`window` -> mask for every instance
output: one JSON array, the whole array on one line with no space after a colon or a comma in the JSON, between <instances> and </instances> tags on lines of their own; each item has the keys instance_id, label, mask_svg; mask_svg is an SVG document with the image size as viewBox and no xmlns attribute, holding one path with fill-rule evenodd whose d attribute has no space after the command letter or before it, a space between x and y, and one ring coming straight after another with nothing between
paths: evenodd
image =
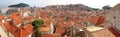
<instances>
[{"instance_id":1,"label":"window","mask_svg":"<svg viewBox=\"0 0 120 37\"><path fill-rule=\"evenodd\" d=\"M115 15L113 18L114 19L116 19Z\"/></svg>"}]
</instances>

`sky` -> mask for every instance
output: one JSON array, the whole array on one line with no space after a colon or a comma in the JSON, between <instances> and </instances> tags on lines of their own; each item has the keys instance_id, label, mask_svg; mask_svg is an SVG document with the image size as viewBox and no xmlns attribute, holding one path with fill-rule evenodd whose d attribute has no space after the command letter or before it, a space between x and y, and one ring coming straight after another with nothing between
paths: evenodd
<instances>
[{"instance_id":1,"label":"sky","mask_svg":"<svg viewBox=\"0 0 120 37\"><path fill-rule=\"evenodd\" d=\"M90 7L95 8L101 8L106 5L110 5L112 7L119 3L120 3L120 0L0 0L0 8L8 7L8 6L13 4L24 3L28 4L33 7L33 6L42 7L49 5L60 5L73 4L83 4Z\"/></svg>"}]
</instances>

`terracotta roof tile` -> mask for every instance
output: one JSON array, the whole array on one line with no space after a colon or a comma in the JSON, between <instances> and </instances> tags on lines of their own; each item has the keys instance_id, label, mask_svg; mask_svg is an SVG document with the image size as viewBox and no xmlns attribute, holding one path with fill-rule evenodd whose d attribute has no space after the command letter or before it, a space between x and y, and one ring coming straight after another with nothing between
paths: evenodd
<instances>
[{"instance_id":1,"label":"terracotta roof tile","mask_svg":"<svg viewBox=\"0 0 120 37\"><path fill-rule=\"evenodd\" d=\"M18 30L14 32L14 36L17 37L27 37L30 33L21 28L18 29Z\"/></svg>"},{"instance_id":2,"label":"terracotta roof tile","mask_svg":"<svg viewBox=\"0 0 120 37\"><path fill-rule=\"evenodd\" d=\"M112 26L110 29L109 27L109 31L113 33L115 36L116 37L120 37L119 31L118 33Z\"/></svg>"},{"instance_id":3,"label":"terracotta roof tile","mask_svg":"<svg viewBox=\"0 0 120 37\"><path fill-rule=\"evenodd\" d=\"M65 32L65 28L61 27L57 27L55 33L56 34L63 34Z\"/></svg>"},{"instance_id":4,"label":"terracotta roof tile","mask_svg":"<svg viewBox=\"0 0 120 37\"><path fill-rule=\"evenodd\" d=\"M96 25L99 18L99 16L92 16L92 17L89 21Z\"/></svg>"},{"instance_id":5,"label":"terracotta roof tile","mask_svg":"<svg viewBox=\"0 0 120 37\"><path fill-rule=\"evenodd\" d=\"M0 16L0 20L4 19L4 16Z\"/></svg>"},{"instance_id":6,"label":"terracotta roof tile","mask_svg":"<svg viewBox=\"0 0 120 37\"><path fill-rule=\"evenodd\" d=\"M97 22L97 24L101 24L105 22L104 19L105 21L105 17L101 16L100 16Z\"/></svg>"},{"instance_id":7,"label":"terracotta roof tile","mask_svg":"<svg viewBox=\"0 0 120 37\"><path fill-rule=\"evenodd\" d=\"M51 24L52 20L48 19L45 19L45 23L49 25Z\"/></svg>"},{"instance_id":8,"label":"terracotta roof tile","mask_svg":"<svg viewBox=\"0 0 120 37\"><path fill-rule=\"evenodd\" d=\"M13 32L12 32L14 35L14 32L18 31L19 27L18 27L14 25L10 26L13 28L11 28Z\"/></svg>"},{"instance_id":9,"label":"terracotta roof tile","mask_svg":"<svg viewBox=\"0 0 120 37\"><path fill-rule=\"evenodd\" d=\"M5 25L6 30L7 30L12 33L13 33L19 28L14 25L11 25L10 22L5 22L4 27Z\"/></svg>"},{"instance_id":10,"label":"terracotta roof tile","mask_svg":"<svg viewBox=\"0 0 120 37\"><path fill-rule=\"evenodd\" d=\"M18 28L17 26L13 25L12 26L12 30L13 30L12 34L16 37L27 37L30 33L30 32L22 28Z\"/></svg>"},{"instance_id":11,"label":"terracotta roof tile","mask_svg":"<svg viewBox=\"0 0 120 37\"><path fill-rule=\"evenodd\" d=\"M23 22L23 20L19 20L15 19L13 21L15 26L16 25L17 25Z\"/></svg>"},{"instance_id":12,"label":"terracotta roof tile","mask_svg":"<svg viewBox=\"0 0 120 37\"><path fill-rule=\"evenodd\" d=\"M6 30L7 30L12 33L15 37L27 37L31 32L32 34L32 28L34 28L30 25L27 25L22 28L23 27L20 28L14 25L10 24L10 22L5 22L4 27L5 25Z\"/></svg>"},{"instance_id":13,"label":"terracotta roof tile","mask_svg":"<svg viewBox=\"0 0 120 37\"><path fill-rule=\"evenodd\" d=\"M47 26L43 27L42 27L38 30L45 32L49 31L51 28L48 24Z\"/></svg>"},{"instance_id":14,"label":"terracotta roof tile","mask_svg":"<svg viewBox=\"0 0 120 37\"><path fill-rule=\"evenodd\" d=\"M75 23L71 21L69 22L64 22L64 24L68 27L72 27ZM79 21L79 23L80 23L80 22Z\"/></svg>"},{"instance_id":15,"label":"terracotta roof tile","mask_svg":"<svg viewBox=\"0 0 120 37\"><path fill-rule=\"evenodd\" d=\"M28 15L27 20L30 20L34 18L34 16L29 16Z\"/></svg>"},{"instance_id":16,"label":"terracotta roof tile","mask_svg":"<svg viewBox=\"0 0 120 37\"><path fill-rule=\"evenodd\" d=\"M91 19L88 17L83 17L82 20L83 22L87 22Z\"/></svg>"},{"instance_id":17,"label":"terracotta roof tile","mask_svg":"<svg viewBox=\"0 0 120 37\"><path fill-rule=\"evenodd\" d=\"M91 22L96 25L98 25L104 23L105 17L101 16L94 16L90 19L90 23Z\"/></svg>"},{"instance_id":18,"label":"terracotta roof tile","mask_svg":"<svg viewBox=\"0 0 120 37\"><path fill-rule=\"evenodd\" d=\"M63 34L65 31L65 26L61 23L59 23L57 27L56 25L56 29L55 34Z\"/></svg>"},{"instance_id":19,"label":"terracotta roof tile","mask_svg":"<svg viewBox=\"0 0 120 37\"><path fill-rule=\"evenodd\" d=\"M61 35L57 34L42 34L42 37L61 37Z\"/></svg>"},{"instance_id":20,"label":"terracotta roof tile","mask_svg":"<svg viewBox=\"0 0 120 37\"><path fill-rule=\"evenodd\" d=\"M19 12L16 12L12 14L7 17L14 19L21 18L22 17Z\"/></svg>"},{"instance_id":21,"label":"terracotta roof tile","mask_svg":"<svg viewBox=\"0 0 120 37\"><path fill-rule=\"evenodd\" d=\"M28 24L22 27L27 31L31 33L33 33L33 26L30 24Z\"/></svg>"},{"instance_id":22,"label":"terracotta roof tile","mask_svg":"<svg viewBox=\"0 0 120 37\"><path fill-rule=\"evenodd\" d=\"M12 29L10 22L5 22L4 27L5 25L5 29L11 32L12 32L12 31L11 27Z\"/></svg>"}]
</instances>

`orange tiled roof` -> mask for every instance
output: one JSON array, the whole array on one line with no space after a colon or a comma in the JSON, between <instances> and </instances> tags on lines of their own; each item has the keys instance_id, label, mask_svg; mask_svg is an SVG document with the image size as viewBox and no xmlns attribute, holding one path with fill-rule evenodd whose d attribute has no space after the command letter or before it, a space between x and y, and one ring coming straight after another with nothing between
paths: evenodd
<instances>
[{"instance_id":1,"label":"orange tiled roof","mask_svg":"<svg viewBox=\"0 0 120 37\"><path fill-rule=\"evenodd\" d=\"M61 35L57 34L42 34L42 37L61 37Z\"/></svg>"},{"instance_id":2,"label":"orange tiled roof","mask_svg":"<svg viewBox=\"0 0 120 37\"><path fill-rule=\"evenodd\" d=\"M27 37L30 33L27 31L21 28L18 29L18 30L14 32L14 36L17 37Z\"/></svg>"},{"instance_id":3,"label":"orange tiled roof","mask_svg":"<svg viewBox=\"0 0 120 37\"><path fill-rule=\"evenodd\" d=\"M84 16L82 19L83 22L88 22L90 19L91 21L90 17Z\"/></svg>"},{"instance_id":4,"label":"orange tiled roof","mask_svg":"<svg viewBox=\"0 0 120 37\"><path fill-rule=\"evenodd\" d=\"M96 25L99 18L99 16L92 16L91 20L90 18L90 22L91 22Z\"/></svg>"},{"instance_id":5,"label":"orange tiled roof","mask_svg":"<svg viewBox=\"0 0 120 37\"><path fill-rule=\"evenodd\" d=\"M65 28L61 27L56 27L55 35L56 34L63 34L65 32Z\"/></svg>"},{"instance_id":6,"label":"orange tiled roof","mask_svg":"<svg viewBox=\"0 0 120 37\"><path fill-rule=\"evenodd\" d=\"M97 22L97 24L101 24L105 22L104 19L105 21L105 17L101 16L100 16Z\"/></svg>"},{"instance_id":7,"label":"orange tiled roof","mask_svg":"<svg viewBox=\"0 0 120 37\"><path fill-rule=\"evenodd\" d=\"M27 20L30 20L34 18L34 16L29 16L28 15Z\"/></svg>"},{"instance_id":8,"label":"orange tiled roof","mask_svg":"<svg viewBox=\"0 0 120 37\"><path fill-rule=\"evenodd\" d=\"M101 16L94 16L90 19L90 23L91 22L96 25L98 25L104 23L105 17Z\"/></svg>"},{"instance_id":9,"label":"orange tiled roof","mask_svg":"<svg viewBox=\"0 0 120 37\"><path fill-rule=\"evenodd\" d=\"M4 19L4 16L0 16L0 20Z\"/></svg>"},{"instance_id":10,"label":"orange tiled roof","mask_svg":"<svg viewBox=\"0 0 120 37\"><path fill-rule=\"evenodd\" d=\"M7 30L12 33L15 37L26 37L31 33L33 33L32 29L33 31L33 26L29 24L24 26L25 27L22 27L20 28L14 25L10 24L10 22L5 22L4 27L5 25L6 30Z\"/></svg>"},{"instance_id":11,"label":"orange tiled roof","mask_svg":"<svg viewBox=\"0 0 120 37\"><path fill-rule=\"evenodd\" d=\"M51 28L49 25L44 26L46 27L42 27L38 30L45 32L49 31Z\"/></svg>"},{"instance_id":12,"label":"orange tiled roof","mask_svg":"<svg viewBox=\"0 0 120 37\"><path fill-rule=\"evenodd\" d=\"M62 23L58 23L58 27L57 25L56 28L55 34L63 34L65 31L65 27Z\"/></svg>"},{"instance_id":13,"label":"orange tiled roof","mask_svg":"<svg viewBox=\"0 0 120 37\"><path fill-rule=\"evenodd\" d=\"M47 18L43 19L45 23L43 24L47 25L50 25L51 23L55 23L55 20Z\"/></svg>"},{"instance_id":14,"label":"orange tiled roof","mask_svg":"<svg viewBox=\"0 0 120 37\"><path fill-rule=\"evenodd\" d=\"M14 19L21 18L22 17L19 12L16 12L12 14L7 17Z\"/></svg>"},{"instance_id":15,"label":"orange tiled roof","mask_svg":"<svg viewBox=\"0 0 120 37\"><path fill-rule=\"evenodd\" d=\"M5 29L12 33L13 33L19 28L14 25L10 24L10 22L5 22L4 27L5 25Z\"/></svg>"},{"instance_id":16,"label":"orange tiled roof","mask_svg":"<svg viewBox=\"0 0 120 37\"><path fill-rule=\"evenodd\" d=\"M51 24L51 20L47 18L48 19L43 20L46 22L44 23L50 25Z\"/></svg>"},{"instance_id":17,"label":"orange tiled roof","mask_svg":"<svg viewBox=\"0 0 120 37\"><path fill-rule=\"evenodd\" d=\"M115 29L116 28L111 27L110 29L109 27L109 31L113 33L115 36L116 37L120 37L119 31L118 33Z\"/></svg>"},{"instance_id":18,"label":"orange tiled roof","mask_svg":"<svg viewBox=\"0 0 120 37\"><path fill-rule=\"evenodd\" d=\"M25 20L21 19L13 19L14 25L17 25L23 22Z\"/></svg>"},{"instance_id":19,"label":"orange tiled roof","mask_svg":"<svg viewBox=\"0 0 120 37\"><path fill-rule=\"evenodd\" d=\"M11 27L12 29L10 22L5 22L4 27L5 25L5 29L11 32L12 32L12 31Z\"/></svg>"},{"instance_id":20,"label":"orange tiled roof","mask_svg":"<svg viewBox=\"0 0 120 37\"><path fill-rule=\"evenodd\" d=\"M27 31L31 33L33 33L33 26L30 24L28 24L22 27Z\"/></svg>"},{"instance_id":21,"label":"orange tiled roof","mask_svg":"<svg viewBox=\"0 0 120 37\"><path fill-rule=\"evenodd\" d=\"M59 23L60 22L63 22L64 20L64 18L58 18Z\"/></svg>"},{"instance_id":22,"label":"orange tiled roof","mask_svg":"<svg viewBox=\"0 0 120 37\"><path fill-rule=\"evenodd\" d=\"M72 27L75 23L71 21L69 22L64 22L64 24L68 27Z\"/></svg>"}]
</instances>

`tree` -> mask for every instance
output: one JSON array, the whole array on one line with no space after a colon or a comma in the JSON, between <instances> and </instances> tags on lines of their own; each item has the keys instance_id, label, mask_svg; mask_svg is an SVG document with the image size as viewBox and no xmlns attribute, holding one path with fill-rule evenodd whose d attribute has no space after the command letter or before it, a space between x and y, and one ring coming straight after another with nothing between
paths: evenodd
<instances>
[{"instance_id":1,"label":"tree","mask_svg":"<svg viewBox=\"0 0 120 37\"><path fill-rule=\"evenodd\" d=\"M32 26L34 26L35 33L35 37L37 37L41 36L41 31L38 30L42 27L43 27L44 21L40 19L38 19L32 22Z\"/></svg>"},{"instance_id":2,"label":"tree","mask_svg":"<svg viewBox=\"0 0 120 37\"><path fill-rule=\"evenodd\" d=\"M104 6L101 8L105 10L107 9L111 9L112 8L108 5Z\"/></svg>"},{"instance_id":3,"label":"tree","mask_svg":"<svg viewBox=\"0 0 120 37\"><path fill-rule=\"evenodd\" d=\"M31 7L27 4L23 3L19 3L19 4L7 6L10 7L14 7L18 8L23 7Z\"/></svg>"}]
</instances>

